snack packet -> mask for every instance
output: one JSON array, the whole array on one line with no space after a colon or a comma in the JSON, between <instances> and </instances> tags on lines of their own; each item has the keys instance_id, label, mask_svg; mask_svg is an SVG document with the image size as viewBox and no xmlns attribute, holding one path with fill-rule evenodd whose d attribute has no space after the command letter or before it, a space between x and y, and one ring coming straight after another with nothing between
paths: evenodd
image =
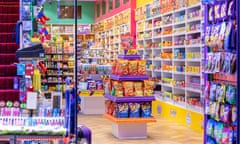
<instances>
[{"instance_id":1,"label":"snack packet","mask_svg":"<svg viewBox=\"0 0 240 144\"><path fill-rule=\"evenodd\" d=\"M127 81L128 82L123 82L124 92L124 96L134 96L134 89L133 82Z\"/></svg>"},{"instance_id":2,"label":"snack packet","mask_svg":"<svg viewBox=\"0 0 240 144\"><path fill-rule=\"evenodd\" d=\"M122 97L123 95L123 87L121 82L119 81L113 81L113 89L111 89L115 92L112 92L112 95L119 97Z\"/></svg>"},{"instance_id":3,"label":"snack packet","mask_svg":"<svg viewBox=\"0 0 240 144\"><path fill-rule=\"evenodd\" d=\"M117 64L116 73L120 75L128 75L129 74L128 71L128 61L126 60L118 60Z\"/></svg>"},{"instance_id":4,"label":"snack packet","mask_svg":"<svg viewBox=\"0 0 240 144\"><path fill-rule=\"evenodd\" d=\"M129 117L136 117L134 118L140 117L140 104L138 103L129 103L129 108L130 114L129 112Z\"/></svg>"},{"instance_id":5,"label":"snack packet","mask_svg":"<svg viewBox=\"0 0 240 144\"><path fill-rule=\"evenodd\" d=\"M153 94L154 86L154 81L148 80L144 80L144 96L151 96Z\"/></svg>"},{"instance_id":6,"label":"snack packet","mask_svg":"<svg viewBox=\"0 0 240 144\"><path fill-rule=\"evenodd\" d=\"M141 113L141 117L146 118L152 117L151 114L151 102L145 102L141 104L141 111L142 109Z\"/></svg>"},{"instance_id":7,"label":"snack packet","mask_svg":"<svg viewBox=\"0 0 240 144\"><path fill-rule=\"evenodd\" d=\"M143 83L141 82L134 82L134 86L135 96L143 96Z\"/></svg>"},{"instance_id":8,"label":"snack packet","mask_svg":"<svg viewBox=\"0 0 240 144\"><path fill-rule=\"evenodd\" d=\"M129 61L128 70L129 70L128 74L129 72L129 75L137 75L138 73L138 61L134 60L133 61Z\"/></svg>"},{"instance_id":9,"label":"snack packet","mask_svg":"<svg viewBox=\"0 0 240 144\"><path fill-rule=\"evenodd\" d=\"M142 75L146 74L146 61L144 60L139 60L138 63L138 75Z\"/></svg>"}]
</instances>

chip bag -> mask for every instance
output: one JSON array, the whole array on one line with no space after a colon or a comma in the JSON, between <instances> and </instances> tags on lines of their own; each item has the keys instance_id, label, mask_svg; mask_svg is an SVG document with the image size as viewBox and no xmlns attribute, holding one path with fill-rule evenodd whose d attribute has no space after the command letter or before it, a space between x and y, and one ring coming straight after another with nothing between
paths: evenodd
<instances>
[{"instance_id":1,"label":"chip bag","mask_svg":"<svg viewBox=\"0 0 240 144\"><path fill-rule=\"evenodd\" d=\"M138 61L134 60L133 61L129 61L128 69L129 71L128 70L129 75L137 75L138 73Z\"/></svg>"},{"instance_id":2,"label":"chip bag","mask_svg":"<svg viewBox=\"0 0 240 144\"><path fill-rule=\"evenodd\" d=\"M113 81L113 86L114 94L112 94L118 97L122 97L123 95L123 87L121 82L117 81Z\"/></svg>"},{"instance_id":3,"label":"chip bag","mask_svg":"<svg viewBox=\"0 0 240 144\"><path fill-rule=\"evenodd\" d=\"M151 96L153 94L154 86L154 81L148 80L144 80L144 96Z\"/></svg>"},{"instance_id":4,"label":"chip bag","mask_svg":"<svg viewBox=\"0 0 240 144\"><path fill-rule=\"evenodd\" d=\"M143 96L143 83L141 82L135 82L134 84L135 96Z\"/></svg>"},{"instance_id":5,"label":"chip bag","mask_svg":"<svg viewBox=\"0 0 240 144\"><path fill-rule=\"evenodd\" d=\"M146 61L144 60L139 60L138 63L138 75L142 75L146 74Z\"/></svg>"},{"instance_id":6,"label":"chip bag","mask_svg":"<svg viewBox=\"0 0 240 144\"><path fill-rule=\"evenodd\" d=\"M124 92L124 96L134 96L134 91L133 82L123 82Z\"/></svg>"},{"instance_id":7,"label":"chip bag","mask_svg":"<svg viewBox=\"0 0 240 144\"><path fill-rule=\"evenodd\" d=\"M118 60L116 69L116 73L120 75L128 75L128 61L126 60Z\"/></svg>"}]
</instances>

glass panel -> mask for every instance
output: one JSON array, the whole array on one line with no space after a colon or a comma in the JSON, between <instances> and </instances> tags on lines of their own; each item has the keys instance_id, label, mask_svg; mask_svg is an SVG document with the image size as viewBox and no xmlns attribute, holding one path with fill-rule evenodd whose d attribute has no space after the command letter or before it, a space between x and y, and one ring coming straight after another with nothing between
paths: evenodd
<instances>
[{"instance_id":1,"label":"glass panel","mask_svg":"<svg viewBox=\"0 0 240 144\"><path fill-rule=\"evenodd\" d=\"M109 0L108 3L108 8L110 12L113 8L113 0Z\"/></svg>"},{"instance_id":2,"label":"glass panel","mask_svg":"<svg viewBox=\"0 0 240 144\"><path fill-rule=\"evenodd\" d=\"M125 4L129 2L129 0L123 0L124 5Z\"/></svg>"},{"instance_id":3,"label":"glass panel","mask_svg":"<svg viewBox=\"0 0 240 144\"><path fill-rule=\"evenodd\" d=\"M115 8L121 7L120 6L120 0L115 0Z\"/></svg>"},{"instance_id":4,"label":"glass panel","mask_svg":"<svg viewBox=\"0 0 240 144\"><path fill-rule=\"evenodd\" d=\"M103 16L106 12L106 0L103 0L102 5L102 14Z\"/></svg>"},{"instance_id":5,"label":"glass panel","mask_svg":"<svg viewBox=\"0 0 240 144\"><path fill-rule=\"evenodd\" d=\"M101 16L100 15L100 4L97 4L97 17Z\"/></svg>"}]
</instances>

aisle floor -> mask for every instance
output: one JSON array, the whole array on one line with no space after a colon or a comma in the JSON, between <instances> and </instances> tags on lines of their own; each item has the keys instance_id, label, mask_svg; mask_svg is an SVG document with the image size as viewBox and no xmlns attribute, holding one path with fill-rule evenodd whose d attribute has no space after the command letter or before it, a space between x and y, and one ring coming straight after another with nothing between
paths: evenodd
<instances>
[{"instance_id":1,"label":"aisle floor","mask_svg":"<svg viewBox=\"0 0 240 144\"><path fill-rule=\"evenodd\" d=\"M148 124L148 139L144 140L119 140L112 136L111 131L111 122L107 120L102 116L91 116L81 115L79 118L79 124L83 124L90 128L92 131L92 135L93 143L91 144L203 144L203 135L187 128L176 123L174 123L165 119L159 118L158 119L157 123L152 123Z\"/></svg>"}]
</instances>

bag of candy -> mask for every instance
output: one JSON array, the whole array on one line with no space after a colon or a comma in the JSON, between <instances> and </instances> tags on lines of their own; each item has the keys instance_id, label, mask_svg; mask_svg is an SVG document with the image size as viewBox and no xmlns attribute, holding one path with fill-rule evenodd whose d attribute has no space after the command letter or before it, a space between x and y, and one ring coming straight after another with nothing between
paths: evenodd
<instances>
[{"instance_id":1,"label":"bag of candy","mask_svg":"<svg viewBox=\"0 0 240 144\"><path fill-rule=\"evenodd\" d=\"M116 105L116 109L115 116L119 118L128 118L129 116L129 108L128 103L119 103Z\"/></svg>"},{"instance_id":2,"label":"bag of candy","mask_svg":"<svg viewBox=\"0 0 240 144\"><path fill-rule=\"evenodd\" d=\"M228 85L226 89L226 102L228 102L230 104L236 104L236 87L232 86L233 85Z\"/></svg>"}]
</instances>

